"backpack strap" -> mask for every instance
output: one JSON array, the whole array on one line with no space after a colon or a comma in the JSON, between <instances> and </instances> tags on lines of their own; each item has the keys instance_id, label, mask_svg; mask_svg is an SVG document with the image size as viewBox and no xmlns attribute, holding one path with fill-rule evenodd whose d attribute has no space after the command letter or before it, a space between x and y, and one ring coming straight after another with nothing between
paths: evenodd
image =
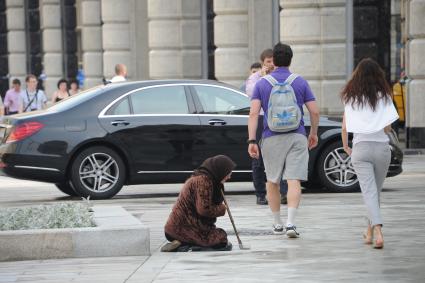
<instances>
[{"instance_id":1,"label":"backpack strap","mask_svg":"<svg viewBox=\"0 0 425 283\"><path fill-rule=\"evenodd\" d=\"M270 75L267 75L262 78L266 79L272 86L273 88L277 83L278 85L278 82L274 77Z\"/></svg>"},{"instance_id":2,"label":"backpack strap","mask_svg":"<svg viewBox=\"0 0 425 283\"><path fill-rule=\"evenodd\" d=\"M293 73L285 80L285 83L289 83L287 84L292 85L293 81L300 75Z\"/></svg>"}]
</instances>

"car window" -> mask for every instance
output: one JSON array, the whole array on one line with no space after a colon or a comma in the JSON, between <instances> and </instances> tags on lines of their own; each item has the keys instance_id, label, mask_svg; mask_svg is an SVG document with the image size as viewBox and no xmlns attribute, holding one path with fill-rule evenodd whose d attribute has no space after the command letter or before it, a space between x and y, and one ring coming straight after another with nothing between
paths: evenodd
<instances>
[{"instance_id":1,"label":"car window","mask_svg":"<svg viewBox=\"0 0 425 283\"><path fill-rule=\"evenodd\" d=\"M197 93L202 106L204 111L203 113L210 114L244 114L244 115L249 113L250 102L248 97L231 90L219 87L195 85L193 86Z\"/></svg>"},{"instance_id":2,"label":"car window","mask_svg":"<svg viewBox=\"0 0 425 283\"><path fill-rule=\"evenodd\" d=\"M105 89L105 85L100 85L81 92L77 94L71 96L47 108L47 112L56 112L65 111L74 107L78 106L87 101L97 96Z\"/></svg>"},{"instance_id":3,"label":"car window","mask_svg":"<svg viewBox=\"0 0 425 283\"><path fill-rule=\"evenodd\" d=\"M110 115L129 115L131 114L129 102L129 100L127 97L121 100L109 110L107 114Z\"/></svg>"},{"instance_id":4,"label":"car window","mask_svg":"<svg viewBox=\"0 0 425 283\"><path fill-rule=\"evenodd\" d=\"M150 88L141 90L131 94L131 100L134 114L186 114L189 112L185 92L184 86L159 86L161 87Z\"/></svg>"}]
</instances>

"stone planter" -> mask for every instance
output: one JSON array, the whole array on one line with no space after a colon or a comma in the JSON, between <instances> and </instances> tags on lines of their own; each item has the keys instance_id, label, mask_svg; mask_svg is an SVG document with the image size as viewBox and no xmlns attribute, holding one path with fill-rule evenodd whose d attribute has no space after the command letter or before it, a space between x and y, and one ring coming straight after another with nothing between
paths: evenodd
<instances>
[{"instance_id":1,"label":"stone planter","mask_svg":"<svg viewBox=\"0 0 425 283\"><path fill-rule=\"evenodd\" d=\"M42 259L82 257L100 257L121 256L150 255L149 228L121 207L117 206L94 206L94 221L98 227L55 229L25 230L0 231L0 261L8 261Z\"/></svg>"}]
</instances>

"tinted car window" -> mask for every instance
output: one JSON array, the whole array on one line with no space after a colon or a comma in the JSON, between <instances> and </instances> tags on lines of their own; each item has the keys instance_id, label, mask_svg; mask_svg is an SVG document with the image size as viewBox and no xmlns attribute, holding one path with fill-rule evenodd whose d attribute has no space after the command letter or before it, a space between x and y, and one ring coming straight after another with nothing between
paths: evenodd
<instances>
[{"instance_id":1,"label":"tinted car window","mask_svg":"<svg viewBox=\"0 0 425 283\"><path fill-rule=\"evenodd\" d=\"M130 112L130 107L128 98L126 97L127 98L123 99L117 103L109 110L107 114L110 115L129 115L131 111Z\"/></svg>"},{"instance_id":2,"label":"tinted car window","mask_svg":"<svg viewBox=\"0 0 425 283\"><path fill-rule=\"evenodd\" d=\"M47 109L48 112L55 112L64 111L79 105L89 100L94 97L95 97L103 91L105 87L104 85L100 85L81 92L77 94L71 96L63 100L58 103L54 104Z\"/></svg>"},{"instance_id":3,"label":"tinted car window","mask_svg":"<svg viewBox=\"0 0 425 283\"><path fill-rule=\"evenodd\" d=\"M133 109L134 114L188 114L188 107L185 92L184 86L162 86L160 87L150 88L141 90L132 94L131 93L131 98Z\"/></svg>"},{"instance_id":4,"label":"tinted car window","mask_svg":"<svg viewBox=\"0 0 425 283\"><path fill-rule=\"evenodd\" d=\"M249 98L234 91L227 89L218 87L204 86L194 86L199 98L205 114L248 114L250 105Z\"/></svg>"}]
</instances>

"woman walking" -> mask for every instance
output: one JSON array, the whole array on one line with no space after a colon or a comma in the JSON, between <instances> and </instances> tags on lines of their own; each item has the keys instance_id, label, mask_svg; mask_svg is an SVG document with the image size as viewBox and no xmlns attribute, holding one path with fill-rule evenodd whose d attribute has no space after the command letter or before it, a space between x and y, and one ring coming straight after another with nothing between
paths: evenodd
<instances>
[{"instance_id":1,"label":"woman walking","mask_svg":"<svg viewBox=\"0 0 425 283\"><path fill-rule=\"evenodd\" d=\"M223 155L219 155L206 159L201 165L185 183L174 206L165 226L165 236L169 242L160 249L164 252L176 251L181 246L180 250L185 251L190 250L192 246L196 246L196 250L231 250L232 245L228 242L226 232L222 229L216 228L215 224L217 217L224 216L226 211L223 201L222 191L224 191L224 183L229 179L235 164L229 157Z\"/></svg>"},{"instance_id":2,"label":"woman walking","mask_svg":"<svg viewBox=\"0 0 425 283\"><path fill-rule=\"evenodd\" d=\"M380 211L380 194L390 163L391 155L387 133L391 130L391 124L398 119L398 114L392 102L391 90L385 78L384 72L374 60L366 58L359 63L348 82L341 93L342 101L344 105L344 114L342 130L342 139L345 152L351 156L351 160L359 181L365 205L366 205L369 222L367 229L363 236L366 244L373 244L373 248L383 248L384 242L382 231L383 222ZM348 146L348 132L353 133L353 150Z\"/></svg>"}]
</instances>

